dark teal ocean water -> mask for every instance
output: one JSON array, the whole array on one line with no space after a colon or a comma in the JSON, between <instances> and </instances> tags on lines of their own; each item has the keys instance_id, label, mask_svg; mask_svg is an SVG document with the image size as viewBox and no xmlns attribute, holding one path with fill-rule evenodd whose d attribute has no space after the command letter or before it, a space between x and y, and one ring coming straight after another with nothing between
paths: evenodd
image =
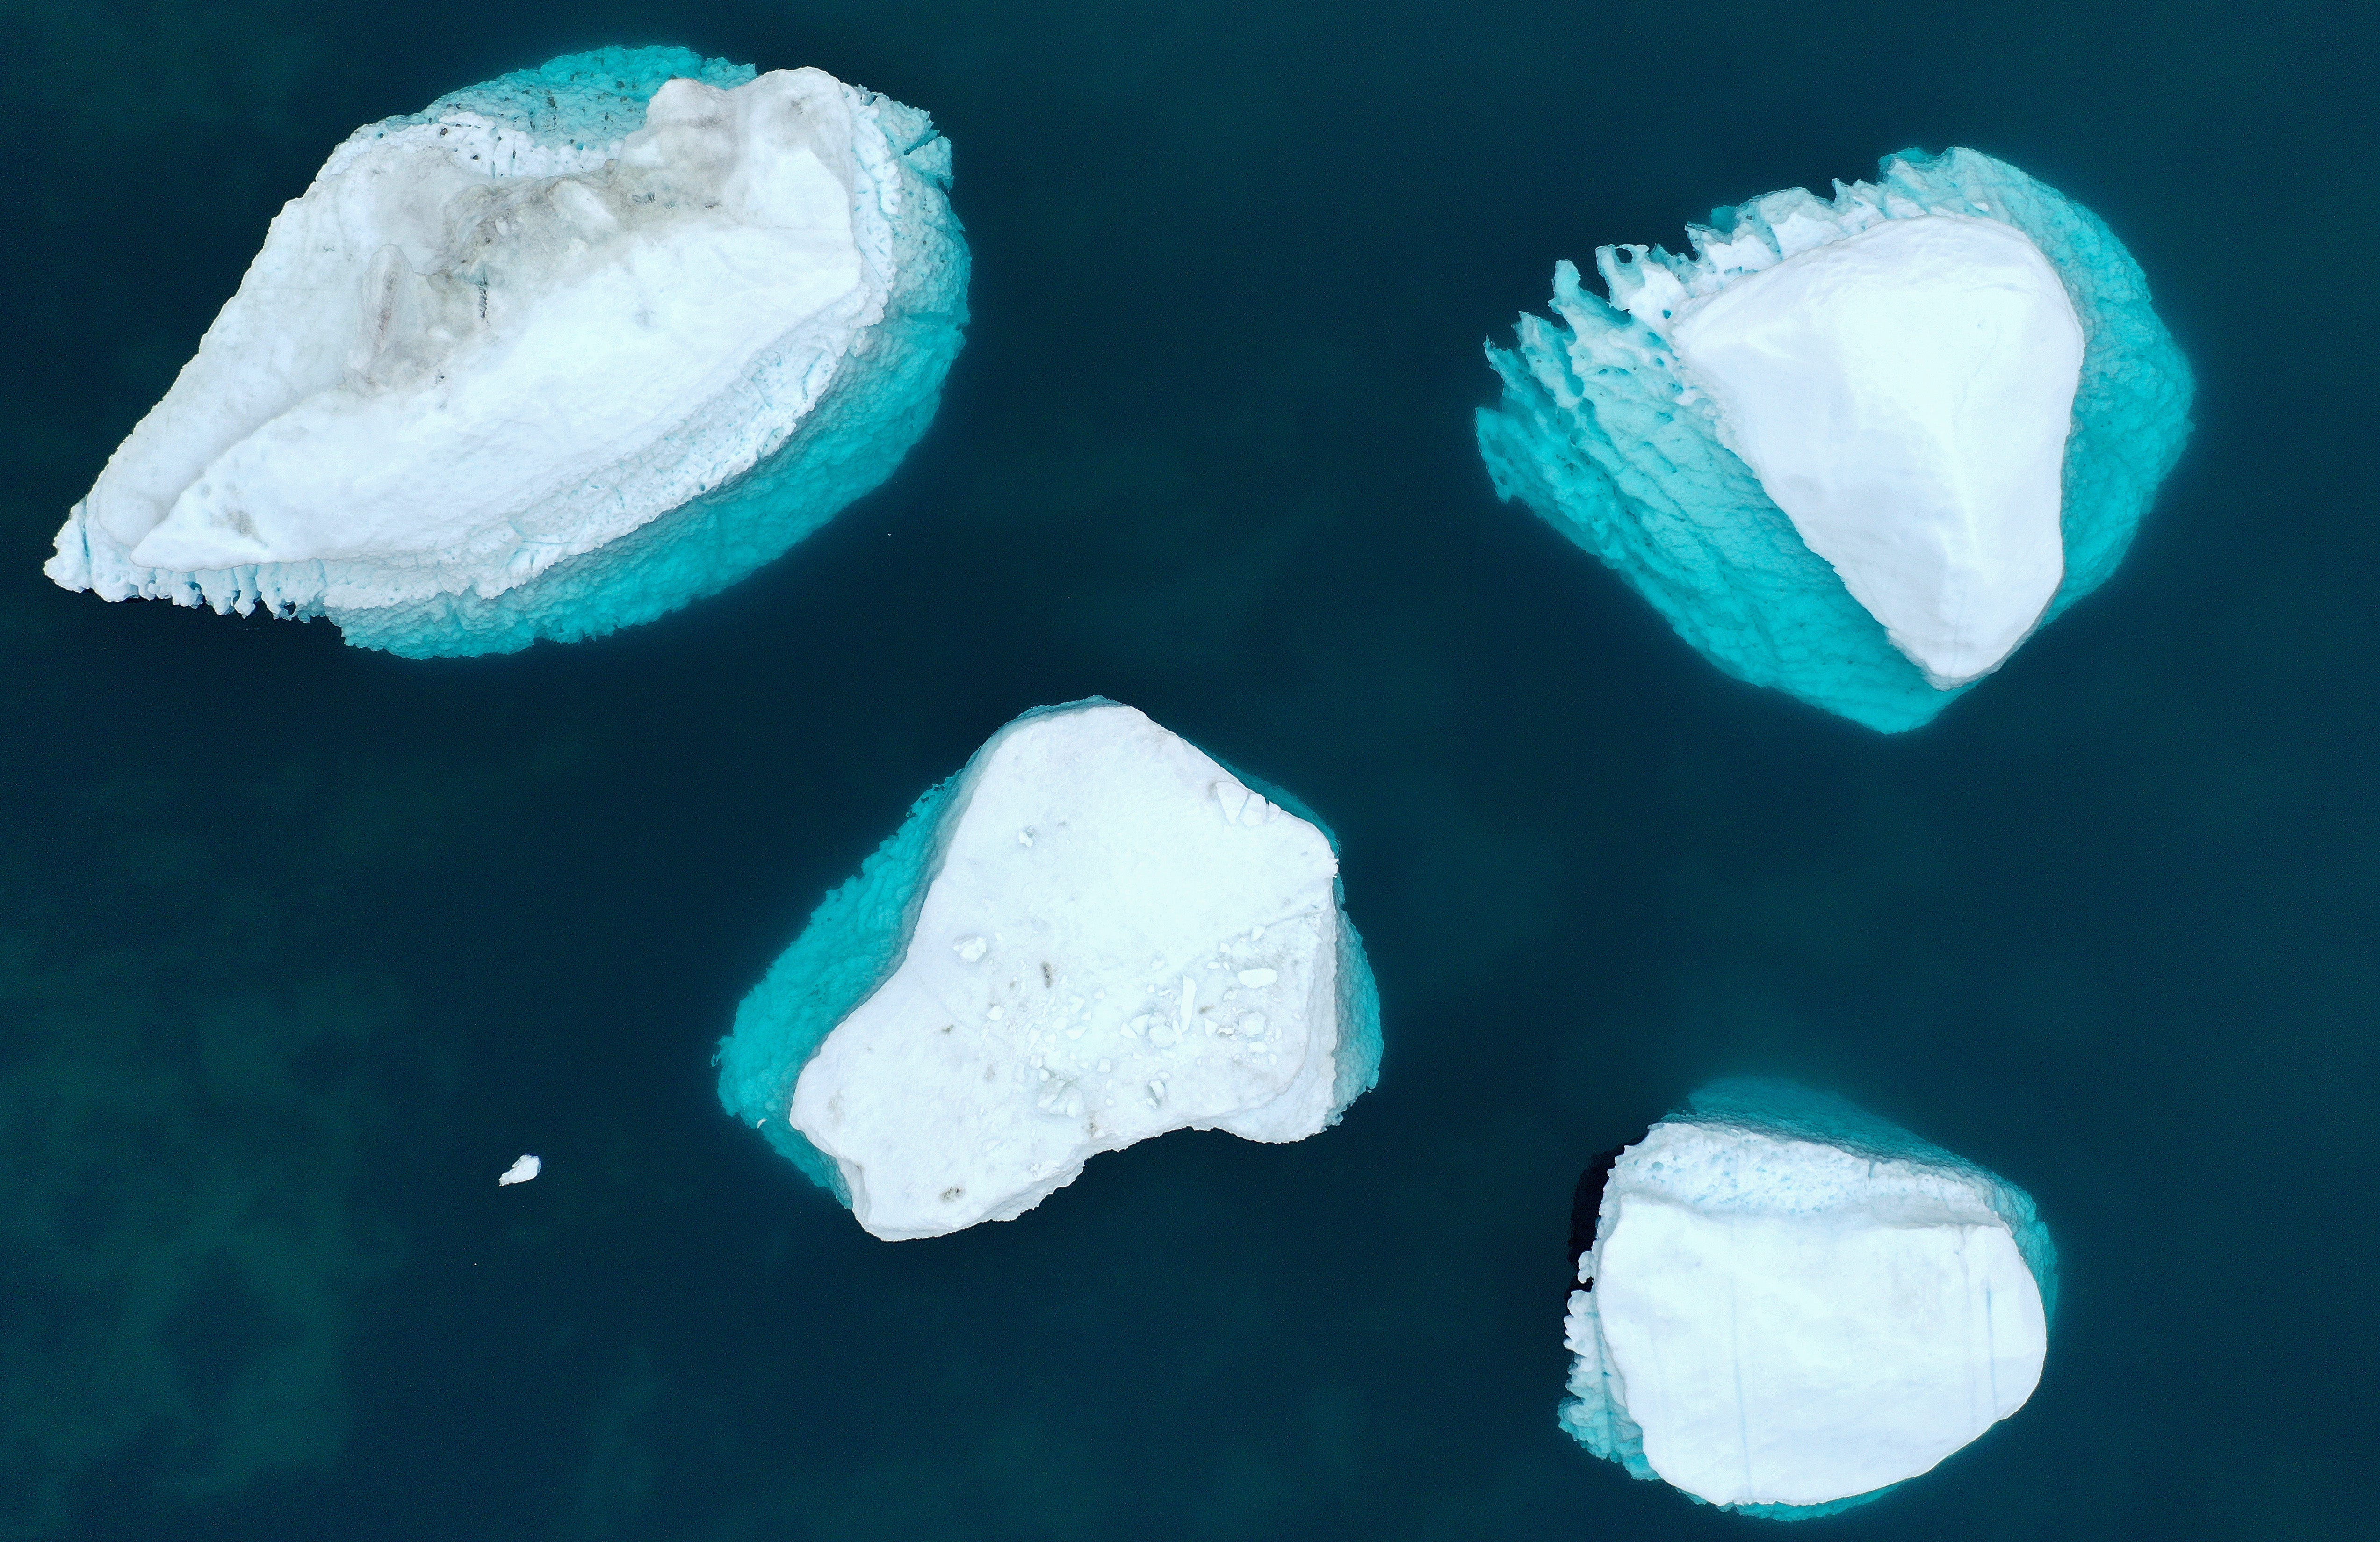
<instances>
[{"instance_id":1,"label":"dark teal ocean water","mask_svg":"<svg viewBox=\"0 0 2380 1542\"><path fill-rule=\"evenodd\" d=\"M0 0L0 1537L356 1539L1691 1538L1758 1530L1586 1457L1556 1429L1568 1201L1579 1168L1718 1074L1779 1073L1843 1093L2028 1187L2058 1235L2066 1292L2045 1380L2028 1408L1925 1480L1809 1533L1881 1538L2325 1537L2368 1524L2375 1352L2375 735L2373 11L2352 5L1088 5ZM343 648L334 630L68 596L39 575L53 530L234 288L271 215L350 127L567 50L659 41L771 67L813 64L929 109L954 141L977 318L935 429L889 487L723 598L613 639L476 662L416 663ZM1600 240L1674 240L1713 206L1953 142L2005 157L2102 213L2138 257L2199 376L2198 434L2120 575L1929 729L1888 740L1718 676L1611 577L1487 486L1469 418L1495 391L1479 349ZM1333 1133L1287 1148L1183 1134L1113 1156L1023 1220L924 1244L879 1245L716 1107L709 1057L741 993L914 798L1017 710L1101 692L1306 799L1334 825L1386 1007L1384 1078ZM525 1189L492 1181L522 1150L547 1163Z\"/></svg>"}]
</instances>

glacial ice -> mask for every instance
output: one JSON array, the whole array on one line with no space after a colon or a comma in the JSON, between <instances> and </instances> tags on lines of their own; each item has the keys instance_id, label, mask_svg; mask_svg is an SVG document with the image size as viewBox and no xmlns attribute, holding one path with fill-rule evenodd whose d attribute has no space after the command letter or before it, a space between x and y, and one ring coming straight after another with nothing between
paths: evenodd
<instances>
[{"instance_id":1,"label":"glacial ice","mask_svg":"<svg viewBox=\"0 0 2380 1542\"><path fill-rule=\"evenodd\" d=\"M541 637L577 639L648 620L735 582L888 477L929 421L965 321L966 249L945 197L951 152L924 114L810 68L766 74L665 47L568 55L356 131L274 220L258 257L173 386L119 448L59 533L47 573L65 588L230 611L331 618L349 642L416 656L508 652Z\"/></svg>"},{"instance_id":2,"label":"glacial ice","mask_svg":"<svg viewBox=\"0 0 2380 1542\"><path fill-rule=\"evenodd\" d=\"M1380 1043L1377 995L1358 937L1344 917L1332 840L1286 796L1239 776L1130 707L1097 698L1028 712L996 733L957 775L919 800L900 830L832 894L741 1007L719 1054L721 1102L849 1206L864 1228L887 1240L929 1236L1020 1215L1078 1176L1089 1157L1176 1129L1218 1128L1260 1142L1296 1141L1326 1128L1377 1079Z\"/></svg>"},{"instance_id":3,"label":"glacial ice","mask_svg":"<svg viewBox=\"0 0 2380 1542\"><path fill-rule=\"evenodd\" d=\"M1887 732L1923 724L2044 624L2108 577L2187 436L2192 380L2131 257L2096 217L2010 166L1970 150L1887 157L1876 183L1838 184L1831 203L1795 188L1714 212L1712 227L1691 227L1694 258L1633 245L1597 251L1609 303L1585 294L1571 263L1557 265L1553 322L1523 316L1516 350L1488 349L1505 395L1477 417L1478 440L1494 484L1618 571L1719 668Z\"/></svg>"},{"instance_id":4,"label":"glacial ice","mask_svg":"<svg viewBox=\"0 0 2380 1542\"><path fill-rule=\"evenodd\" d=\"M1658 1477L1702 1501L1784 1520L1831 1512L1927 1471L2022 1406L2038 1383L2056 1293L2055 1251L2028 1196L1989 1172L1840 1100L1779 1083L1732 1081L1708 1087L1620 1156L1602 1185L1592 1245L1579 1257L1564 1341L1575 1357L1560 1422L1582 1444L1642 1477Z\"/></svg>"},{"instance_id":5,"label":"glacial ice","mask_svg":"<svg viewBox=\"0 0 2380 1542\"><path fill-rule=\"evenodd\" d=\"M528 1182L537 1178L541 1171L541 1158L533 1154L523 1154L517 1158L505 1172L498 1176L498 1186L507 1186Z\"/></svg>"}]
</instances>

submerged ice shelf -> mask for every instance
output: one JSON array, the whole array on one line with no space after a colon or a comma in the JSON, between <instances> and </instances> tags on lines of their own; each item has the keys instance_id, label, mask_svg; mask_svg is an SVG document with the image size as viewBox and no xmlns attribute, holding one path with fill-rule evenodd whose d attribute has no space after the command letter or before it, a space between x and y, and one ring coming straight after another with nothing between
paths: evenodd
<instances>
[{"instance_id":1,"label":"submerged ice shelf","mask_svg":"<svg viewBox=\"0 0 2380 1542\"><path fill-rule=\"evenodd\" d=\"M1887 158L1876 184L1838 185L1831 202L1793 188L1715 212L1690 259L1638 245L1599 249L1609 303L1586 294L1570 262L1557 265L1553 322L1524 316L1515 350L1488 349L1504 399L1478 415L1478 443L1495 484L1619 572L1719 667L1886 732L1919 725L2112 570L2187 436L2192 380L2130 256L2096 217L2002 162L1957 149Z\"/></svg>"},{"instance_id":2,"label":"submerged ice shelf","mask_svg":"<svg viewBox=\"0 0 2380 1542\"><path fill-rule=\"evenodd\" d=\"M1343 915L1333 843L1317 824L1129 707L1096 698L1027 713L994 735L954 778L920 799L901 829L827 900L742 1007L720 1051L722 1103L849 1205L864 1228L884 1239L925 1237L1020 1215L1078 1176L1089 1157L1176 1129L1215 1128L1263 1142L1296 1141L1326 1128L1377 1079L1380 1043L1377 997L1359 940Z\"/></svg>"},{"instance_id":3,"label":"submerged ice shelf","mask_svg":"<svg viewBox=\"0 0 2380 1542\"><path fill-rule=\"evenodd\" d=\"M2028 1196L1990 1173L1842 1101L1775 1082L1723 1082L1706 1088L1616 1159L1597 1192L1582 1192L1582 1208L1593 1204L1592 1244L1578 1257L1564 1340L1575 1357L1560 1421L1580 1443L1642 1477L1658 1477L1703 1501L1787 1520L1841 1508L1929 1470L2023 1405L2039 1381L2056 1286L2054 1249Z\"/></svg>"},{"instance_id":4,"label":"submerged ice shelf","mask_svg":"<svg viewBox=\"0 0 2380 1542\"><path fill-rule=\"evenodd\" d=\"M645 622L743 578L885 479L929 424L965 323L967 252L946 200L951 149L922 113L809 68L771 73L660 47L581 54L450 94L425 111L358 128L273 221L261 250L169 391L120 446L59 533L48 575L69 589L334 621L349 642L417 656L498 652Z\"/></svg>"}]
</instances>

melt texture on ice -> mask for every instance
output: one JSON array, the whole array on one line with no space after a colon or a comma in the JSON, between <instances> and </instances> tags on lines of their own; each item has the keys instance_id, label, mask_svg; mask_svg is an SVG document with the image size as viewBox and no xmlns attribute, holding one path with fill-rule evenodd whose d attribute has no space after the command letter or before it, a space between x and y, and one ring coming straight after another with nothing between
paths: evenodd
<instances>
[{"instance_id":1,"label":"melt texture on ice","mask_svg":"<svg viewBox=\"0 0 2380 1542\"><path fill-rule=\"evenodd\" d=\"M651 619L744 577L885 480L929 424L966 319L967 249L946 200L951 149L923 113L812 69L771 72L659 47L573 55L357 130L273 221L261 249L172 387L118 449L59 533L47 574L69 589L334 621L348 642L418 656L508 652L542 637L572 640Z\"/></svg>"},{"instance_id":2,"label":"melt texture on ice","mask_svg":"<svg viewBox=\"0 0 2380 1542\"><path fill-rule=\"evenodd\" d=\"M1553 321L1524 315L1514 350L1488 348L1504 399L1478 416L1479 444L1495 485L1622 574L1687 640L1724 670L1887 732L1923 724L2044 624L2109 577L2188 435L2192 379L2131 257L2098 218L2010 165L1968 149L1887 157L1876 183L1838 184L1831 202L1795 188L1715 212L1711 227L1690 227L1694 258L1636 245L1597 250L1609 302L1585 293L1575 266L1557 264Z\"/></svg>"},{"instance_id":3,"label":"melt texture on ice","mask_svg":"<svg viewBox=\"0 0 2380 1542\"><path fill-rule=\"evenodd\" d=\"M1593 1246L1580 1257L1565 1332L1574 1360L1560 1422L1581 1444L1644 1478L1658 1477L1703 1501L1783 1520L1830 1512L1925 1472L2023 1405L2039 1380L2056 1292L2055 1250L2029 1196L1993 1174L1844 1102L1784 1084L1734 1080L1706 1088L1620 1156L1604 1185Z\"/></svg>"},{"instance_id":4,"label":"melt texture on ice","mask_svg":"<svg viewBox=\"0 0 2380 1542\"><path fill-rule=\"evenodd\" d=\"M743 1003L719 1053L722 1103L847 1204L866 1230L887 1240L929 1236L1020 1215L1078 1176L1089 1157L1180 1128L1220 1128L1256 1141L1288 1142L1319 1133L1376 1082L1380 1050L1378 995L1357 935L1344 917L1335 847L1326 830L1285 796L1238 775L1132 708L1097 698L1026 713L993 735L957 775L921 797L902 827L819 907L801 934Z\"/></svg>"}]
</instances>

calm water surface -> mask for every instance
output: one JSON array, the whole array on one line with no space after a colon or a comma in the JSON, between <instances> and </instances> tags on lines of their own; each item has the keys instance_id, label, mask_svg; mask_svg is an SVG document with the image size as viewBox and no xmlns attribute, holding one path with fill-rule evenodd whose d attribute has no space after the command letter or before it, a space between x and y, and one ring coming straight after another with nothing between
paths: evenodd
<instances>
[{"instance_id":1,"label":"calm water surface","mask_svg":"<svg viewBox=\"0 0 2380 1542\"><path fill-rule=\"evenodd\" d=\"M2375 1363L2375 617L2369 7L2102 6L1060 5L0 0L6 455L0 499L0 1536L122 1538L1678 1538L1756 1530L1585 1456L1556 1429L1568 1201L1578 1169L1717 1074L1781 1073L1840 1091L2029 1187L2059 1238L2067 1293L2045 1382L2025 1411L1920 1484L1820 1528L1860 1538L2152 1538L2342 1536L2367 1512ZM565 50L659 41L771 67L813 64L929 108L954 140L978 317L935 429L891 485L731 594L613 639L468 662L413 663L343 648L334 630L70 597L39 576L52 531L233 290L271 215L350 127ZM1468 419L1495 389L1478 350L1600 240L1674 240L1716 203L1870 173L1879 153L1951 142L2004 156L2104 214L2138 257L2201 379L2198 435L2119 576L1930 729L1888 740L1718 676L1609 575L1487 487ZM1288 1148L1184 1134L1109 1158L1026 1219L928 1244L878 1245L715 1106L709 1057L740 995L914 797L1020 709L1101 692L1306 798L1335 826L1386 1005L1385 1077L1333 1134ZM525 1149L547 1163L526 1189L492 1183Z\"/></svg>"}]
</instances>

